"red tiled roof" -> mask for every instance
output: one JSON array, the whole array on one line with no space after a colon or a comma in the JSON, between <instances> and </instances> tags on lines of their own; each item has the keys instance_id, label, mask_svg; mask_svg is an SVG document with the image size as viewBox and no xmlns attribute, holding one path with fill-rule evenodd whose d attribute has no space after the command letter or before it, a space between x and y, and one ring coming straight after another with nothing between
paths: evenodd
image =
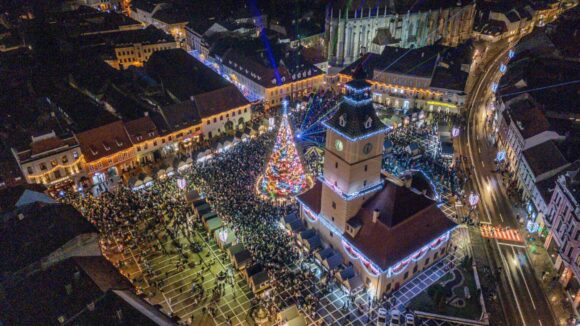
<instances>
[{"instance_id":1,"label":"red tiled roof","mask_svg":"<svg viewBox=\"0 0 580 326\"><path fill-rule=\"evenodd\" d=\"M31 143L31 155L36 155L42 153L59 148L65 146L65 144L63 140L57 137L53 137L49 138L38 141Z\"/></svg>"},{"instance_id":2,"label":"red tiled roof","mask_svg":"<svg viewBox=\"0 0 580 326\"><path fill-rule=\"evenodd\" d=\"M133 145L132 144L125 129L123 122L119 120L112 123L77 134L82 152L87 162L91 162L129 148Z\"/></svg>"},{"instance_id":3,"label":"red tiled roof","mask_svg":"<svg viewBox=\"0 0 580 326\"><path fill-rule=\"evenodd\" d=\"M564 166L568 165L568 162L553 141L547 141L523 151L522 154L533 173L536 178L543 174L562 168Z\"/></svg>"},{"instance_id":4,"label":"red tiled roof","mask_svg":"<svg viewBox=\"0 0 580 326\"><path fill-rule=\"evenodd\" d=\"M126 122L125 123L125 127L130 138L133 144L136 144L148 140L152 139L158 136L158 131L156 126L152 120L147 116Z\"/></svg>"},{"instance_id":5,"label":"red tiled roof","mask_svg":"<svg viewBox=\"0 0 580 326\"><path fill-rule=\"evenodd\" d=\"M193 96L195 104L201 118L205 118L231 110L249 104L249 102L234 85L229 85L229 86Z\"/></svg>"},{"instance_id":6,"label":"red tiled roof","mask_svg":"<svg viewBox=\"0 0 580 326\"><path fill-rule=\"evenodd\" d=\"M319 214L321 210L321 205L322 183L317 180L312 188L298 196L298 199L309 207L314 213Z\"/></svg>"},{"instance_id":7,"label":"red tiled roof","mask_svg":"<svg viewBox=\"0 0 580 326\"><path fill-rule=\"evenodd\" d=\"M361 209L354 218L358 218L362 223L362 227L353 239L348 233L344 234L359 250L382 268L385 269L407 257L444 233L454 228L456 224L445 216L443 212L437 207L435 202L404 187L387 182L384 188L367 202ZM380 213L379 220L373 224L372 217L374 209L378 209Z\"/></svg>"},{"instance_id":8,"label":"red tiled roof","mask_svg":"<svg viewBox=\"0 0 580 326\"><path fill-rule=\"evenodd\" d=\"M509 105L509 111L512 119L525 140L545 131L549 130L550 124L542 111L537 107L529 103L521 103L526 101L519 101Z\"/></svg>"}]
</instances>

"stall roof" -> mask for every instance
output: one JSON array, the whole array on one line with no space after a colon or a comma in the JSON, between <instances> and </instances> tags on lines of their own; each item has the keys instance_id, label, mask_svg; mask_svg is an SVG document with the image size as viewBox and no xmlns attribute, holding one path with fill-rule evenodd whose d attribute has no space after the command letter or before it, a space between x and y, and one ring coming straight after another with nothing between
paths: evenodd
<instances>
[{"instance_id":1,"label":"stall roof","mask_svg":"<svg viewBox=\"0 0 580 326\"><path fill-rule=\"evenodd\" d=\"M350 266L339 272L341 280L347 280L353 278L356 274L353 267L351 266Z\"/></svg>"},{"instance_id":2,"label":"stall roof","mask_svg":"<svg viewBox=\"0 0 580 326\"><path fill-rule=\"evenodd\" d=\"M245 263L251 261L252 257L251 253L247 250L245 249L235 254L234 255L234 259L238 265L244 264Z\"/></svg>"},{"instance_id":3,"label":"stall roof","mask_svg":"<svg viewBox=\"0 0 580 326\"><path fill-rule=\"evenodd\" d=\"M264 269L262 265L258 263L259 264L255 264L249 267L245 270L246 274L251 277L252 276L258 273L263 271Z\"/></svg>"},{"instance_id":4,"label":"stall roof","mask_svg":"<svg viewBox=\"0 0 580 326\"><path fill-rule=\"evenodd\" d=\"M299 239L302 241L309 239L315 236L316 235L316 231L313 229L309 229L302 231L299 235Z\"/></svg>"},{"instance_id":5,"label":"stall roof","mask_svg":"<svg viewBox=\"0 0 580 326\"><path fill-rule=\"evenodd\" d=\"M243 244L238 244L233 246L228 249L230 254L233 255L235 255L245 250L245 246L244 248Z\"/></svg>"},{"instance_id":6,"label":"stall roof","mask_svg":"<svg viewBox=\"0 0 580 326\"><path fill-rule=\"evenodd\" d=\"M251 276L251 281L255 287L258 287L263 284L268 282L269 281L269 277L267 272L265 271L261 271Z\"/></svg>"},{"instance_id":7,"label":"stall roof","mask_svg":"<svg viewBox=\"0 0 580 326\"><path fill-rule=\"evenodd\" d=\"M311 251L318 248L322 246L322 242L319 235L316 235L306 240L309 250L311 250Z\"/></svg>"},{"instance_id":8,"label":"stall roof","mask_svg":"<svg viewBox=\"0 0 580 326\"><path fill-rule=\"evenodd\" d=\"M295 220L295 221L288 223L290 230L294 232L297 232L303 229L304 227L304 226L301 220Z\"/></svg>"},{"instance_id":9,"label":"stall roof","mask_svg":"<svg viewBox=\"0 0 580 326\"><path fill-rule=\"evenodd\" d=\"M223 222L221 218L217 217L207 220L207 229L211 232L212 232L222 227L223 226Z\"/></svg>"},{"instance_id":10,"label":"stall roof","mask_svg":"<svg viewBox=\"0 0 580 326\"><path fill-rule=\"evenodd\" d=\"M210 222L208 221L210 220L216 217L217 217L217 213L214 212L214 211L210 211L202 215L202 220L206 223Z\"/></svg>"},{"instance_id":11,"label":"stall roof","mask_svg":"<svg viewBox=\"0 0 580 326\"><path fill-rule=\"evenodd\" d=\"M331 256L324 259L323 263L327 268L331 270L337 267L341 264L342 264L343 260L342 256L338 253L335 252L335 254Z\"/></svg>"},{"instance_id":12,"label":"stall roof","mask_svg":"<svg viewBox=\"0 0 580 326\"><path fill-rule=\"evenodd\" d=\"M314 253L322 260L324 260L329 257L336 253L335 252L332 248L328 247L324 249L323 249L317 253Z\"/></svg>"}]
</instances>

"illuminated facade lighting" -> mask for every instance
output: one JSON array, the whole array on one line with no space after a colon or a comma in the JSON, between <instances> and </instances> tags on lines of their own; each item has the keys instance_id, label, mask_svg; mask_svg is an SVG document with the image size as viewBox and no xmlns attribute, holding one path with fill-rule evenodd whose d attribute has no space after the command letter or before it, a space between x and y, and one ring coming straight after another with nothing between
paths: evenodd
<instances>
[{"instance_id":1,"label":"illuminated facade lighting","mask_svg":"<svg viewBox=\"0 0 580 326\"><path fill-rule=\"evenodd\" d=\"M364 106L370 104L372 104L372 98L365 99L359 100L354 99L349 96L344 96L343 99L349 104L353 106L358 107Z\"/></svg>"},{"instance_id":2,"label":"illuminated facade lighting","mask_svg":"<svg viewBox=\"0 0 580 326\"><path fill-rule=\"evenodd\" d=\"M437 250L450 239L450 234L455 230L456 226L445 232L434 240L425 245L408 256L402 259L398 262L385 269L380 268L374 261L366 256L353 244L349 240L343 236L343 233L334 224L321 214L314 213L306 203L297 198L298 201L308 218L308 221L315 225L319 220L324 227L339 237L345 247L345 251L349 257L355 260L360 258L363 263L363 265L369 274L378 276L387 273L388 277L396 276L404 271L411 261L418 261L424 257L428 253L426 252Z\"/></svg>"},{"instance_id":3,"label":"illuminated facade lighting","mask_svg":"<svg viewBox=\"0 0 580 326\"><path fill-rule=\"evenodd\" d=\"M325 121L322 124L327 128L331 130L339 135L344 138L351 142L355 142L361 140L367 139L379 134L388 132L391 128L392 127L388 127L382 128L373 132L365 134L360 136L354 137L349 136L342 132L331 126Z\"/></svg>"},{"instance_id":4,"label":"illuminated facade lighting","mask_svg":"<svg viewBox=\"0 0 580 326\"><path fill-rule=\"evenodd\" d=\"M346 194L341 191L335 186L326 180L322 175L317 178L336 193L341 196L341 198L347 201L350 201L360 197L379 190L384 186L384 180L381 180L375 184L366 187L358 191L354 192L350 194Z\"/></svg>"},{"instance_id":5,"label":"illuminated facade lighting","mask_svg":"<svg viewBox=\"0 0 580 326\"><path fill-rule=\"evenodd\" d=\"M427 104L430 105L445 107L450 108L457 108L457 105L449 103L438 101L427 101Z\"/></svg>"}]
</instances>

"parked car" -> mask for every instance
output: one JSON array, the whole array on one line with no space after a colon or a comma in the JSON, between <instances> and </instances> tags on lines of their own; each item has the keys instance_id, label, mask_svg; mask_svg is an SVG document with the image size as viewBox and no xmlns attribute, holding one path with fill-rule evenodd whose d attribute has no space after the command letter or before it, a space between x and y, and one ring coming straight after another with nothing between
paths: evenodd
<instances>
[{"instance_id":1,"label":"parked car","mask_svg":"<svg viewBox=\"0 0 580 326\"><path fill-rule=\"evenodd\" d=\"M405 314L405 326L415 326L415 317L412 313L409 313Z\"/></svg>"},{"instance_id":2,"label":"parked car","mask_svg":"<svg viewBox=\"0 0 580 326\"><path fill-rule=\"evenodd\" d=\"M390 325L393 326L400 326L401 324L401 314L399 310L395 309L393 309L392 311L391 309L391 314Z\"/></svg>"},{"instance_id":3,"label":"parked car","mask_svg":"<svg viewBox=\"0 0 580 326\"><path fill-rule=\"evenodd\" d=\"M376 326L386 326L387 324L387 309L381 307L381 308L378 309L378 316Z\"/></svg>"}]
</instances>

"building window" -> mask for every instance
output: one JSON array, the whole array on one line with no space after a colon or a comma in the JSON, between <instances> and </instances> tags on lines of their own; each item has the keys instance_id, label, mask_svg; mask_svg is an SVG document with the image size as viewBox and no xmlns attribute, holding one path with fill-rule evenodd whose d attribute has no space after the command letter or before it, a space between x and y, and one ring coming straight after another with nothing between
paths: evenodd
<instances>
[{"instance_id":1,"label":"building window","mask_svg":"<svg viewBox=\"0 0 580 326\"><path fill-rule=\"evenodd\" d=\"M335 209L336 209L336 204L333 200L332 204L332 208Z\"/></svg>"},{"instance_id":2,"label":"building window","mask_svg":"<svg viewBox=\"0 0 580 326\"><path fill-rule=\"evenodd\" d=\"M391 283L389 283L388 285L387 283L386 291L389 291L391 288Z\"/></svg>"},{"instance_id":3,"label":"building window","mask_svg":"<svg viewBox=\"0 0 580 326\"><path fill-rule=\"evenodd\" d=\"M368 165L365 165L364 167L364 171L367 172L368 170Z\"/></svg>"},{"instance_id":4,"label":"building window","mask_svg":"<svg viewBox=\"0 0 580 326\"><path fill-rule=\"evenodd\" d=\"M427 258L425 262L425 266L427 266L429 264L430 260L430 258Z\"/></svg>"},{"instance_id":5,"label":"building window","mask_svg":"<svg viewBox=\"0 0 580 326\"><path fill-rule=\"evenodd\" d=\"M61 159L63 164L66 164L68 162L68 158L66 155L61 158L63 159Z\"/></svg>"},{"instance_id":6,"label":"building window","mask_svg":"<svg viewBox=\"0 0 580 326\"><path fill-rule=\"evenodd\" d=\"M332 231L329 231L330 237L333 237L333 235Z\"/></svg>"},{"instance_id":7,"label":"building window","mask_svg":"<svg viewBox=\"0 0 580 326\"><path fill-rule=\"evenodd\" d=\"M331 220L334 222L335 219L332 215Z\"/></svg>"},{"instance_id":8,"label":"building window","mask_svg":"<svg viewBox=\"0 0 580 326\"><path fill-rule=\"evenodd\" d=\"M41 163L40 166L41 170L47 170L47 167L45 163Z\"/></svg>"},{"instance_id":9,"label":"building window","mask_svg":"<svg viewBox=\"0 0 580 326\"><path fill-rule=\"evenodd\" d=\"M410 273L406 272L405 272L404 276L404 280L406 280L408 278L408 274Z\"/></svg>"},{"instance_id":10,"label":"building window","mask_svg":"<svg viewBox=\"0 0 580 326\"><path fill-rule=\"evenodd\" d=\"M223 118L225 117L221 116L220 117L220 121L223 121Z\"/></svg>"},{"instance_id":11,"label":"building window","mask_svg":"<svg viewBox=\"0 0 580 326\"><path fill-rule=\"evenodd\" d=\"M217 122L217 118L214 117L213 120L214 124L215 123Z\"/></svg>"},{"instance_id":12,"label":"building window","mask_svg":"<svg viewBox=\"0 0 580 326\"><path fill-rule=\"evenodd\" d=\"M29 166L30 167L27 167L28 174L33 174L33 168Z\"/></svg>"},{"instance_id":13,"label":"building window","mask_svg":"<svg viewBox=\"0 0 580 326\"><path fill-rule=\"evenodd\" d=\"M367 184L367 180L364 180L363 182L363 186L366 186Z\"/></svg>"},{"instance_id":14,"label":"building window","mask_svg":"<svg viewBox=\"0 0 580 326\"><path fill-rule=\"evenodd\" d=\"M52 167L56 167L58 164L56 160L55 160L51 161L51 163Z\"/></svg>"},{"instance_id":15,"label":"building window","mask_svg":"<svg viewBox=\"0 0 580 326\"><path fill-rule=\"evenodd\" d=\"M415 265L413 269L413 273L416 273L418 269L418 265Z\"/></svg>"},{"instance_id":16,"label":"building window","mask_svg":"<svg viewBox=\"0 0 580 326\"><path fill-rule=\"evenodd\" d=\"M73 158L76 159L78 158L78 152L77 151L73 151Z\"/></svg>"},{"instance_id":17,"label":"building window","mask_svg":"<svg viewBox=\"0 0 580 326\"><path fill-rule=\"evenodd\" d=\"M338 168L338 162L335 162L335 168Z\"/></svg>"}]
</instances>

